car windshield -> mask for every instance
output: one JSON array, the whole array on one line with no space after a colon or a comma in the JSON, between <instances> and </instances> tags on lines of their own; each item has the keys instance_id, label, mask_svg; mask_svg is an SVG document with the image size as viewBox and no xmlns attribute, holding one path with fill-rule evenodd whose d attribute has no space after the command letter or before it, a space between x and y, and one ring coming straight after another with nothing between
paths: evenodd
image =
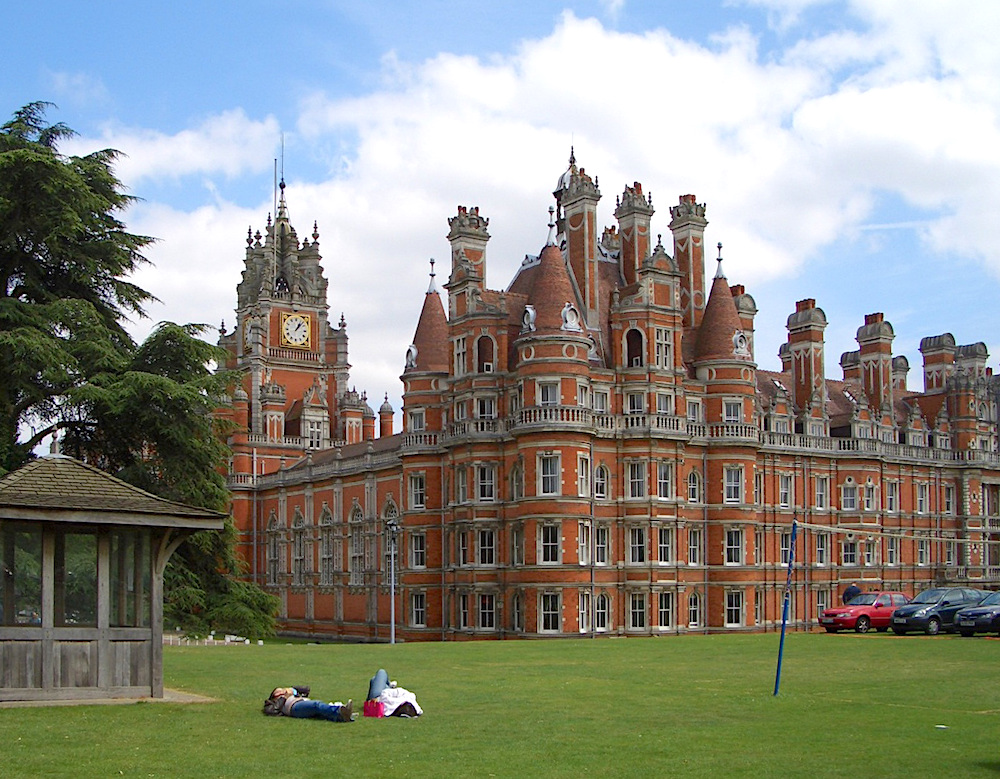
<instances>
[{"instance_id":1,"label":"car windshield","mask_svg":"<svg viewBox=\"0 0 1000 779\"><path fill-rule=\"evenodd\" d=\"M870 605L874 603L877 597L878 593L863 593L850 600L847 605L852 606Z\"/></svg>"},{"instance_id":2,"label":"car windshield","mask_svg":"<svg viewBox=\"0 0 1000 779\"><path fill-rule=\"evenodd\" d=\"M935 603L941 599L948 590L941 588L934 588L922 592L915 596L911 603L915 604L926 603Z\"/></svg>"},{"instance_id":3,"label":"car windshield","mask_svg":"<svg viewBox=\"0 0 1000 779\"><path fill-rule=\"evenodd\" d=\"M978 604L984 606L993 606L1000 605L1000 590L992 593L987 597Z\"/></svg>"}]
</instances>

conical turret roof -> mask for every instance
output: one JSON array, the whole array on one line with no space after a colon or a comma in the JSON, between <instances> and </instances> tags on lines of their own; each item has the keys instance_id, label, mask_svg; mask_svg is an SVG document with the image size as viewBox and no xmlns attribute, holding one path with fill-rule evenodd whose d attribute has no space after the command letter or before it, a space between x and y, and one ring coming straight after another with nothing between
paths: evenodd
<instances>
[{"instance_id":1,"label":"conical turret roof","mask_svg":"<svg viewBox=\"0 0 1000 779\"><path fill-rule=\"evenodd\" d=\"M563 325L562 311L565 305L574 301L575 297L561 251L557 246L549 244L543 248L539 261L539 268L529 295L529 303L536 311L535 330L543 332L559 331Z\"/></svg>"},{"instance_id":2,"label":"conical turret roof","mask_svg":"<svg viewBox=\"0 0 1000 779\"><path fill-rule=\"evenodd\" d=\"M412 366L408 365L407 370L434 372L447 372L449 368L448 325L440 295L432 286L425 295L424 302L413 339L413 345L416 349L415 361Z\"/></svg>"},{"instance_id":3,"label":"conical turret roof","mask_svg":"<svg viewBox=\"0 0 1000 779\"><path fill-rule=\"evenodd\" d=\"M576 297L562 251L556 244L555 224L552 218L554 209L550 209L549 236L539 256L537 265L526 273L521 273L511 286L510 291L526 295L528 305L534 312L529 329L538 332L557 332L563 330L579 330L579 325L565 326L564 308L571 305L574 310L574 324L580 318L576 311Z\"/></svg>"},{"instance_id":4,"label":"conical turret roof","mask_svg":"<svg viewBox=\"0 0 1000 779\"><path fill-rule=\"evenodd\" d=\"M721 256L704 314L698 331L695 348L695 361L726 359L735 359L750 360L750 354L744 343L739 343L739 337L742 333L742 325L730 287L722 269Z\"/></svg>"}]
</instances>

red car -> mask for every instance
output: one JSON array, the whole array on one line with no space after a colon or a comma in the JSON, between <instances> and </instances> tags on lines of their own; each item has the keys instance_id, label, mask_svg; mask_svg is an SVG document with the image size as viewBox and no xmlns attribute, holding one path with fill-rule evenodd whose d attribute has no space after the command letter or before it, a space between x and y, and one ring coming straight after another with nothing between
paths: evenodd
<instances>
[{"instance_id":1,"label":"red car","mask_svg":"<svg viewBox=\"0 0 1000 779\"><path fill-rule=\"evenodd\" d=\"M843 629L852 629L859 633L867 633L872 627L881 632L888 630L893 610L909 602L909 598L901 592L891 591L861 593L845 605L824 610L819 619L820 626L832 634Z\"/></svg>"}]
</instances>

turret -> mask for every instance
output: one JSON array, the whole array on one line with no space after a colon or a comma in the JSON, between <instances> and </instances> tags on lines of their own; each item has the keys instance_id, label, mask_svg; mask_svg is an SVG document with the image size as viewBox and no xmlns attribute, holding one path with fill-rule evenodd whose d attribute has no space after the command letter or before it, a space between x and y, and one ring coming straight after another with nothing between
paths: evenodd
<instances>
[{"instance_id":1,"label":"turret","mask_svg":"<svg viewBox=\"0 0 1000 779\"><path fill-rule=\"evenodd\" d=\"M899 393L906 393L907 389L907 377L909 369L909 364L907 358L902 355L892 358L892 380L894 392Z\"/></svg>"},{"instance_id":2,"label":"turret","mask_svg":"<svg viewBox=\"0 0 1000 779\"><path fill-rule=\"evenodd\" d=\"M754 321L758 310L752 296L746 293L744 285L740 284L730 286L743 331L747 339L752 359L755 355L754 340Z\"/></svg>"},{"instance_id":3,"label":"turret","mask_svg":"<svg viewBox=\"0 0 1000 779\"><path fill-rule=\"evenodd\" d=\"M362 432L363 440L369 441L374 440L375 436L376 415L374 411L367 402L366 394L363 393L361 398L362 406Z\"/></svg>"},{"instance_id":4,"label":"turret","mask_svg":"<svg viewBox=\"0 0 1000 779\"><path fill-rule=\"evenodd\" d=\"M789 333L789 355L795 405L802 416L810 416L809 411L815 407L821 410L824 406L826 397L824 351L824 332L827 325L827 320L822 309L816 307L814 299L806 299L796 302L796 311L788 317L786 325Z\"/></svg>"},{"instance_id":5,"label":"turret","mask_svg":"<svg viewBox=\"0 0 1000 779\"><path fill-rule=\"evenodd\" d=\"M923 358L924 393L939 393L944 391L947 379L953 373L954 365L956 342L953 335L949 333L921 339L919 349Z\"/></svg>"},{"instance_id":6,"label":"turret","mask_svg":"<svg viewBox=\"0 0 1000 779\"><path fill-rule=\"evenodd\" d=\"M583 168L577 168L575 156L571 147L569 167L560 178L553 193L557 206L556 232L563 238L570 270L585 307L588 324L595 325L600 305L600 282L598 272L598 254L597 245L599 228L597 220L597 205L601 197L596 181L587 174Z\"/></svg>"},{"instance_id":7,"label":"turret","mask_svg":"<svg viewBox=\"0 0 1000 779\"><path fill-rule=\"evenodd\" d=\"M681 275L681 304L683 325L687 329L699 327L706 305L703 243L704 231L708 223L705 217L706 204L697 204L695 194L680 196L679 205L670 209L671 217L670 229L673 235L674 245L674 257Z\"/></svg>"},{"instance_id":8,"label":"turret","mask_svg":"<svg viewBox=\"0 0 1000 779\"><path fill-rule=\"evenodd\" d=\"M451 244L452 266L451 275L446 287L449 291L449 311L452 318L464 317L469 307L469 297L475 292L482 293L484 286L486 267L485 249L490 236L487 230L489 220L480 216L478 207L468 208L459 205L456 217L449 218L449 232L447 238Z\"/></svg>"},{"instance_id":9,"label":"turret","mask_svg":"<svg viewBox=\"0 0 1000 779\"><path fill-rule=\"evenodd\" d=\"M621 238L621 250L619 258L620 269L626 285L634 283L637 279L637 274L644 260L650 253L650 235L649 231L651 219L654 212L651 196L644 198L641 184L636 181L632 187L627 186L617 204L615 216L618 221Z\"/></svg>"},{"instance_id":10,"label":"turret","mask_svg":"<svg viewBox=\"0 0 1000 779\"><path fill-rule=\"evenodd\" d=\"M379 437L384 438L392 436L393 432L393 425L394 411L388 400L387 392L384 401L379 410Z\"/></svg>"},{"instance_id":11,"label":"turret","mask_svg":"<svg viewBox=\"0 0 1000 779\"><path fill-rule=\"evenodd\" d=\"M892 374L892 357L891 350L894 334L891 324L885 321L882 313L866 314L864 326L857 330L857 339L860 349L860 363L861 381L873 409L891 408L893 401Z\"/></svg>"}]
</instances>

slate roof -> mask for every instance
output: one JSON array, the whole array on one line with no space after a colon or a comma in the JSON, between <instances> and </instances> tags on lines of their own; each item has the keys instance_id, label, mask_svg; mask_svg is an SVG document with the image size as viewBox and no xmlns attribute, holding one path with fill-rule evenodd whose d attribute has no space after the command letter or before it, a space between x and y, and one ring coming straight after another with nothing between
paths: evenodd
<instances>
[{"instance_id":1,"label":"slate roof","mask_svg":"<svg viewBox=\"0 0 1000 779\"><path fill-rule=\"evenodd\" d=\"M92 466L70 457L57 455L41 457L0 479L0 517L124 524L130 523L159 526L184 527L203 529L221 529L225 515L217 512L167 500L150 494Z\"/></svg>"}]
</instances>

